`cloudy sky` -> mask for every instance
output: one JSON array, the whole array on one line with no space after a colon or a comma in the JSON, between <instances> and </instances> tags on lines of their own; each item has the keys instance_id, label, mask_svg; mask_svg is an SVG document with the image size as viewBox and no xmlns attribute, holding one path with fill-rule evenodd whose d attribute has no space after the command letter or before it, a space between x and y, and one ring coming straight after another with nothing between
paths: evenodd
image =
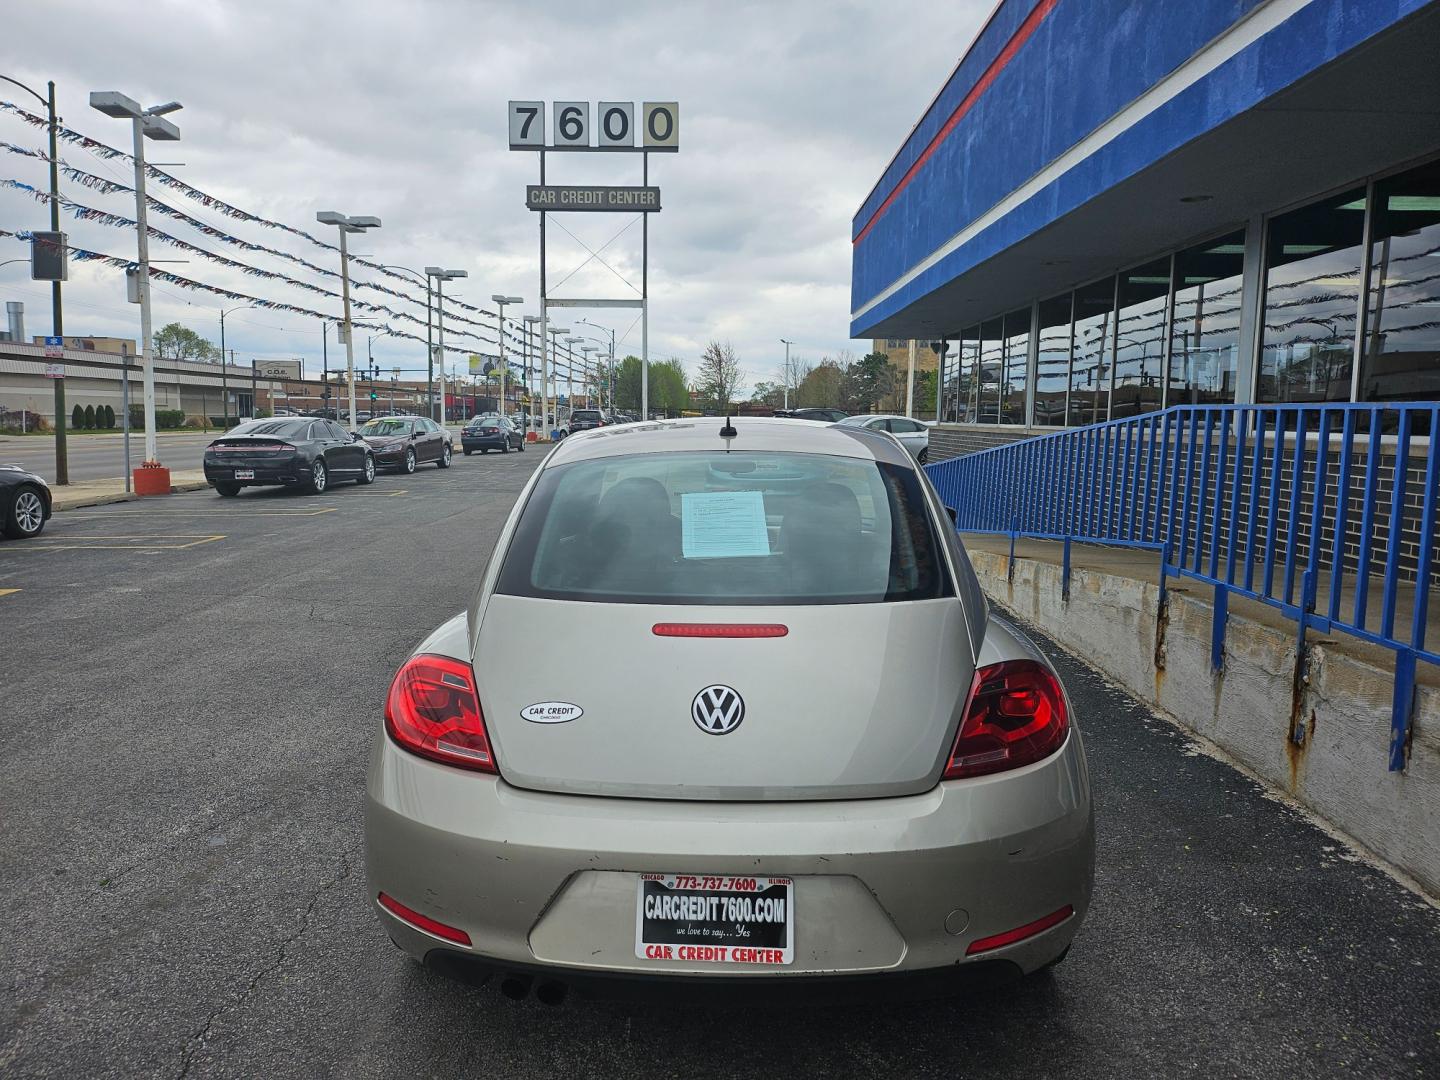
<instances>
[{"instance_id":1,"label":"cloudy sky","mask_svg":"<svg viewBox=\"0 0 1440 1080\"><path fill-rule=\"evenodd\" d=\"M10 6L0 47L0 72L42 89L53 78L66 126L128 151L129 126L88 108L89 90L116 89L148 105L179 98L180 144L147 143L150 160L185 164L166 170L232 205L334 241L334 231L314 224L317 209L379 216L384 228L354 240L352 250L377 262L466 269L457 295L489 310L492 292L538 299L538 216L524 209L524 186L537 181L537 156L506 149L507 99L680 101L681 153L652 157L651 182L662 187L664 210L651 221L651 357L677 356L690 367L710 338L732 341L750 383L777 377L786 336L807 361L864 345L848 341L849 223L856 208L988 14L992 0L849 2L506 3L499 0L146 0L144 17L100 0L48 0ZM640 285L640 227L630 215L550 215L549 274L555 296L627 296L631 287L587 255L582 240L634 286ZM138 338L138 308L125 304L122 272L73 262L66 297L66 332ZM282 312L247 310L227 317L227 342L239 359L297 357L319 368L321 330L316 320ZM280 281L259 279L152 242L151 258L191 258L166 268L195 280L328 313L339 304ZM152 187L151 194L242 239L333 267L339 257L285 232L232 221L174 192ZM639 183L638 155L549 155L550 183ZM218 341L218 297L157 283L154 325L177 320ZM273 256L228 246L178 222L152 216L151 225L225 256L328 288L334 282ZM0 268L0 298L27 301L27 333L49 332L49 293L17 265ZM134 231L67 219L71 245L133 258ZM46 228L47 210L22 192L0 188L0 229ZM62 158L85 172L128 184L129 165L62 144ZM62 192L87 206L134 217L133 196L92 191L62 179ZM381 367L422 368L424 347L383 337L372 348ZM0 151L0 178L46 186L43 163ZM636 312L587 312L625 337L621 351L640 352ZM0 141L40 148L44 133L0 112ZM0 237L0 260L26 255L23 244ZM361 290L355 294L423 315L423 309ZM25 95L0 82L0 99L25 105Z\"/></svg>"}]
</instances>

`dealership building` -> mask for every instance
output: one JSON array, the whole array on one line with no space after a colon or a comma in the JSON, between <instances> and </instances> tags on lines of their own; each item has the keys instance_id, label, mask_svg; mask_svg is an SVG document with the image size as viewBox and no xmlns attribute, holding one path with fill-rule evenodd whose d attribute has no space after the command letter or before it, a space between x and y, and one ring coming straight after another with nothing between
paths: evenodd
<instances>
[{"instance_id":1,"label":"dealership building","mask_svg":"<svg viewBox=\"0 0 1440 1080\"><path fill-rule=\"evenodd\" d=\"M918 415L938 414L931 457L956 455L1043 431L1129 417L1178 404L1440 401L1440 1L1424 0L1002 0L853 218L852 337L934 341L940 348L939 401L917 403Z\"/></svg>"}]
</instances>

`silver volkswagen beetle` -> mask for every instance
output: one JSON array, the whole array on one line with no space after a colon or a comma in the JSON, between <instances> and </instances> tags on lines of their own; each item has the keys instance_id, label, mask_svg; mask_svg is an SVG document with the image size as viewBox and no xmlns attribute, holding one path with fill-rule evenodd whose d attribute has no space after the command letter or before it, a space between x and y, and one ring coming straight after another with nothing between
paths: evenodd
<instances>
[{"instance_id":1,"label":"silver volkswagen beetle","mask_svg":"<svg viewBox=\"0 0 1440 1080\"><path fill-rule=\"evenodd\" d=\"M808 982L1016 977L1064 958L1091 898L1094 839L1086 761L1070 700L1037 646L990 611L943 505L911 457L890 434L771 418L700 419L600 428L565 439L533 476L506 522L469 609L439 626L401 667L389 690L369 765L366 832L369 894L390 938L414 959L458 977L499 973L505 993L556 1002L569 986L612 986L641 976L701 983Z\"/></svg>"}]
</instances>

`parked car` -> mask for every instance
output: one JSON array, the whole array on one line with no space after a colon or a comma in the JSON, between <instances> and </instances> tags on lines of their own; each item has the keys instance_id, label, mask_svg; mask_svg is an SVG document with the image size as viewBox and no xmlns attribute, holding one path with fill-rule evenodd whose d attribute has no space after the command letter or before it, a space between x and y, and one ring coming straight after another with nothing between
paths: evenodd
<instances>
[{"instance_id":1,"label":"parked car","mask_svg":"<svg viewBox=\"0 0 1440 1080\"><path fill-rule=\"evenodd\" d=\"M391 468L407 474L414 473L419 464L432 461L440 468L449 468L453 452L453 439L449 432L433 421L420 417L397 416L374 419L361 426L359 434L372 449L378 467Z\"/></svg>"},{"instance_id":2,"label":"parked car","mask_svg":"<svg viewBox=\"0 0 1440 1080\"><path fill-rule=\"evenodd\" d=\"M52 515L52 496L47 482L39 475L13 465L0 465L0 530L10 539L27 539L40 535L45 523Z\"/></svg>"},{"instance_id":3,"label":"parked car","mask_svg":"<svg viewBox=\"0 0 1440 1080\"><path fill-rule=\"evenodd\" d=\"M275 418L245 421L210 443L202 455L205 477L221 496L231 497L247 486L296 486L320 494L336 481L353 479L360 484L373 483L377 465L371 448L357 435L353 436L334 421L310 418Z\"/></svg>"},{"instance_id":4,"label":"parked car","mask_svg":"<svg viewBox=\"0 0 1440 1080\"><path fill-rule=\"evenodd\" d=\"M831 408L809 407L805 408L785 409L774 410L773 416L781 418L800 419L828 423L834 423L844 419L849 415L842 410Z\"/></svg>"},{"instance_id":5,"label":"parked car","mask_svg":"<svg viewBox=\"0 0 1440 1080\"><path fill-rule=\"evenodd\" d=\"M438 626L398 670L374 728L364 824L370 902L396 945L439 972L503 972L507 991L555 1000L569 983L611 977L659 981L673 995L716 976L815 988L874 974L886 993L907 975L946 984L1034 973L1064 959L1092 896L1094 834L1087 766L1073 707L1045 654L989 607L933 486L895 441L822 426L736 416L730 438L723 420L655 424L614 439L570 439L552 451L509 516L468 610ZM604 641L605 648L569 650L561 664L536 641Z\"/></svg>"},{"instance_id":6,"label":"parked car","mask_svg":"<svg viewBox=\"0 0 1440 1080\"><path fill-rule=\"evenodd\" d=\"M507 418L496 415L488 415L472 420L461 432L461 444L463 453L468 456L476 451L487 454L492 448L506 454L513 448L525 451L525 435L514 422Z\"/></svg>"},{"instance_id":7,"label":"parked car","mask_svg":"<svg viewBox=\"0 0 1440 1080\"><path fill-rule=\"evenodd\" d=\"M928 462L928 443L930 428L925 423L899 415L891 414L849 416L839 422L840 427L857 427L874 431L886 431L894 435L914 458L922 465Z\"/></svg>"},{"instance_id":8,"label":"parked car","mask_svg":"<svg viewBox=\"0 0 1440 1080\"><path fill-rule=\"evenodd\" d=\"M605 426L611 422L610 418L601 410L595 409L578 409L571 413L568 429L571 434L584 430L588 430Z\"/></svg>"}]
</instances>

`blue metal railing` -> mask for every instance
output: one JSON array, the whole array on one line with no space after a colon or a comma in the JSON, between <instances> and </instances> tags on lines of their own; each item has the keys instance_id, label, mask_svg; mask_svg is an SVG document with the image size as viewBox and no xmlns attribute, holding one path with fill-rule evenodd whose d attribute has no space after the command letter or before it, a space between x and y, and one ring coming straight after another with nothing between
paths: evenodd
<instances>
[{"instance_id":1,"label":"blue metal railing","mask_svg":"<svg viewBox=\"0 0 1440 1080\"><path fill-rule=\"evenodd\" d=\"M930 465L926 468L961 532L1010 536L1012 573L1016 538L1049 539L1064 542L1062 581L1068 599L1072 540L1158 551L1162 604L1167 575L1192 578L1215 586L1212 666L1223 667L1225 625L1231 593L1265 603L1297 622L1297 659L1303 658L1307 630L1342 632L1397 652L1389 768L1403 769L1407 757L1417 662L1440 664L1440 651L1427 639L1429 598L1437 578L1436 519L1440 490L1440 402L1399 405L1176 406L1164 411L1041 436ZM1303 742L1305 724L1296 723L1290 736Z\"/></svg>"}]
</instances>

